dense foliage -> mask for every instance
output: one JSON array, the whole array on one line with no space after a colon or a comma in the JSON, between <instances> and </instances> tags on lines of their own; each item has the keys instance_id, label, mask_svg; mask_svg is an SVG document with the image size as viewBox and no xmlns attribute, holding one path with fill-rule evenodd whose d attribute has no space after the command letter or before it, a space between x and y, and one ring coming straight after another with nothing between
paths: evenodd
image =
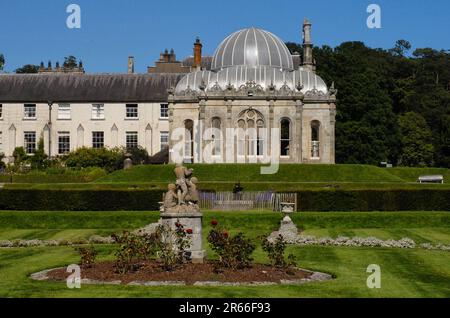
<instances>
[{"instance_id":1,"label":"dense foliage","mask_svg":"<svg viewBox=\"0 0 450 318\"><path fill-rule=\"evenodd\" d=\"M287 242L286 242L281 234L274 240L270 240L266 237L263 238L261 244L263 251L266 252L272 266L277 267L281 269L286 269L292 266L295 266L295 257L291 253L288 257L288 260L285 259L285 251L287 246Z\"/></svg>"},{"instance_id":2,"label":"dense foliage","mask_svg":"<svg viewBox=\"0 0 450 318\"><path fill-rule=\"evenodd\" d=\"M234 236L230 236L229 232L219 225L216 219L211 221L212 228L207 238L208 241L212 250L218 255L219 259L218 265L221 267L235 269L242 269L250 266L253 259L251 255L255 249L255 246L250 239L247 239L243 233L239 233Z\"/></svg>"},{"instance_id":3,"label":"dense foliage","mask_svg":"<svg viewBox=\"0 0 450 318\"><path fill-rule=\"evenodd\" d=\"M336 125L336 159L338 163L362 163L375 164L387 160L394 164L413 166L429 165L450 167L450 53L444 50L440 51L429 48L418 48L408 57L411 45L408 41L399 40L393 49L387 50L369 48L361 42L346 42L334 48L328 46L316 47L314 53L317 64L317 72L329 85L334 81L339 92L338 97ZM408 140L410 132L420 135L420 145L413 148ZM294 51L302 52L300 45L293 43L288 43L289 48ZM416 123L416 127L412 127L412 118L425 118L425 122L419 119Z\"/></svg>"},{"instance_id":4,"label":"dense foliage","mask_svg":"<svg viewBox=\"0 0 450 318\"><path fill-rule=\"evenodd\" d=\"M109 172L124 168L122 167L127 154L130 154L133 164L140 164L147 163L149 157L146 149L139 147L130 149L120 148L115 148L111 149L105 148L91 148L83 147L69 153L62 158L63 161L67 167L77 168L98 167L102 168Z\"/></svg>"},{"instance_id":5,"label":"dense foliage","mask_svg":"<svg viewBox=\"0 0 450 318\"><path fill-rule=\"evenodd\" d=\"M84 246L80 246L75 248L75 250L79 253L80 257L80 266L83 268L89 268L94 267L97 254L97 252L94 247L95 246L82 247Z\"/></svg>"}]
</instances>

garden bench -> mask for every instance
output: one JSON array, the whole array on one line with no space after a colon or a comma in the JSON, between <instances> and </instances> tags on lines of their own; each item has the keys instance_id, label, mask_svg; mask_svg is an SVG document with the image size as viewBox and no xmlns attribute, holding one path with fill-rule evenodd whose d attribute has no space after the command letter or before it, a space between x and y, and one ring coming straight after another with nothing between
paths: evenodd
<instances>
[{"instance_id":1,"label":"garden bench","mask_svg":"<svg viewBox=\"0 0 450 318\"><path fill-rule=\"evenodd\" d=\"M418 177L418 181L420 183L439 183L443 184L444 183L444 179L443 175L426 175Z\"/></svg>"}]
</instances>

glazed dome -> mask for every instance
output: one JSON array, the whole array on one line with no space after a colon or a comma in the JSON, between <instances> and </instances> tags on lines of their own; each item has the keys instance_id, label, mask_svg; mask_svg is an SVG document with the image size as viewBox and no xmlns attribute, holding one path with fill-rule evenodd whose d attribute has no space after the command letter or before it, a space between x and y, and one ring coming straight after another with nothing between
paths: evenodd
<instances>
[{"instance_id":1,"label":"glazed dome","mask_svg":"<svg viewBox=\"0 0 450 318\"><path fill-rule=\"evenodd\" d=\"M289 50L282 40L275 35L267 31L254 28L248 28L233 33L223 40L216 50L212 60L211 69L214 71L218 71L228 67L241 66L253 67L266 66L288 71L294 70L292 57Z\"/></svg>"}]
</instances>

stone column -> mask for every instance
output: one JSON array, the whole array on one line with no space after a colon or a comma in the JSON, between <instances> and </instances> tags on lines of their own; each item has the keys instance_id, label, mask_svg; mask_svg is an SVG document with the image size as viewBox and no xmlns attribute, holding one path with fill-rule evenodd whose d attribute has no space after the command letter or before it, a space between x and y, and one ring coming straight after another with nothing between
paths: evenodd
<instances>
[{"instance_id":1,"label":"stone column","mask_svg":"<svg viewBox=\"0 0 450 318\"><path fill-rule=\"evenodd\" d=\"M161 221L163 225L167 226L174 231L176 228L176 223L178 222L182 224L185 229L191 229L193 234L190 234L191 241L191 245L188 251L189 256L193 264L194 263L203 263L206 256L206 251L202 247L202 213L198 211L187 211L183 212L165 212L161 213Z\"/></svg>"},{"instance_id":2,"label":"stone column","mask_svg":"<svg viewBox=\"0 0 450 318\"><path fill-rule=\"evenodd\" d=\"M336 107L334 103L333 103L331 104L330 105L330 162L331 164L335 164L335 123L336 111Z\"/></svg>"},{"instance_id":3,"label":"stone column","mask_svg":"<svg viewBox=\"0 0 450 318\"><path fill-rule=\"evenodd\" d=\"M302 135L302 121L303 103L300 99L296 101L295 128L296 126L295 133L293 138L293 142L295 142L296 156L296 162L301 164L302 160L302 154L303 156L302 149L303 140Z\"/></svg>"}]
</instances>

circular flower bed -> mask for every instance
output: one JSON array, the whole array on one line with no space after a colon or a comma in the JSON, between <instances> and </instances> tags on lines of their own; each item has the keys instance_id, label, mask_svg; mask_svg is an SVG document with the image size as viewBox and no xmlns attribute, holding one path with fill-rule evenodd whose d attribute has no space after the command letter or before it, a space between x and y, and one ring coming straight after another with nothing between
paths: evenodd
<instances>
[{"instance_id":1,"label":"circular flower bed","mask_svg":"<svg viewBox=\"0 0 450 318\"><path fill-rule=\"evenodd\" d=\"M217 272L217 264L212 261L208 261L202 264L194 264L188 263L178 267L171 271L164 270L159 262L152 260L140 262L138 269L120 275L116 270L114 262L100 262L89 268L82 268L81 273L82 282L89 283L109 283L139 285L163 285L176 283L186 285L231 284L289 284L306 282L320 280L331 279L331 275L320 273L315 273L310 271L294 268L287 270L278 269L272 266L260 264L254 264L250 267L238 270L230 269L221 269ZM46 271L44 279L48 280L65 282L68 277L71 273L67 273L65 267ZM33 278L39 279L35 273Z\"/></svg>"}]
</instances>

